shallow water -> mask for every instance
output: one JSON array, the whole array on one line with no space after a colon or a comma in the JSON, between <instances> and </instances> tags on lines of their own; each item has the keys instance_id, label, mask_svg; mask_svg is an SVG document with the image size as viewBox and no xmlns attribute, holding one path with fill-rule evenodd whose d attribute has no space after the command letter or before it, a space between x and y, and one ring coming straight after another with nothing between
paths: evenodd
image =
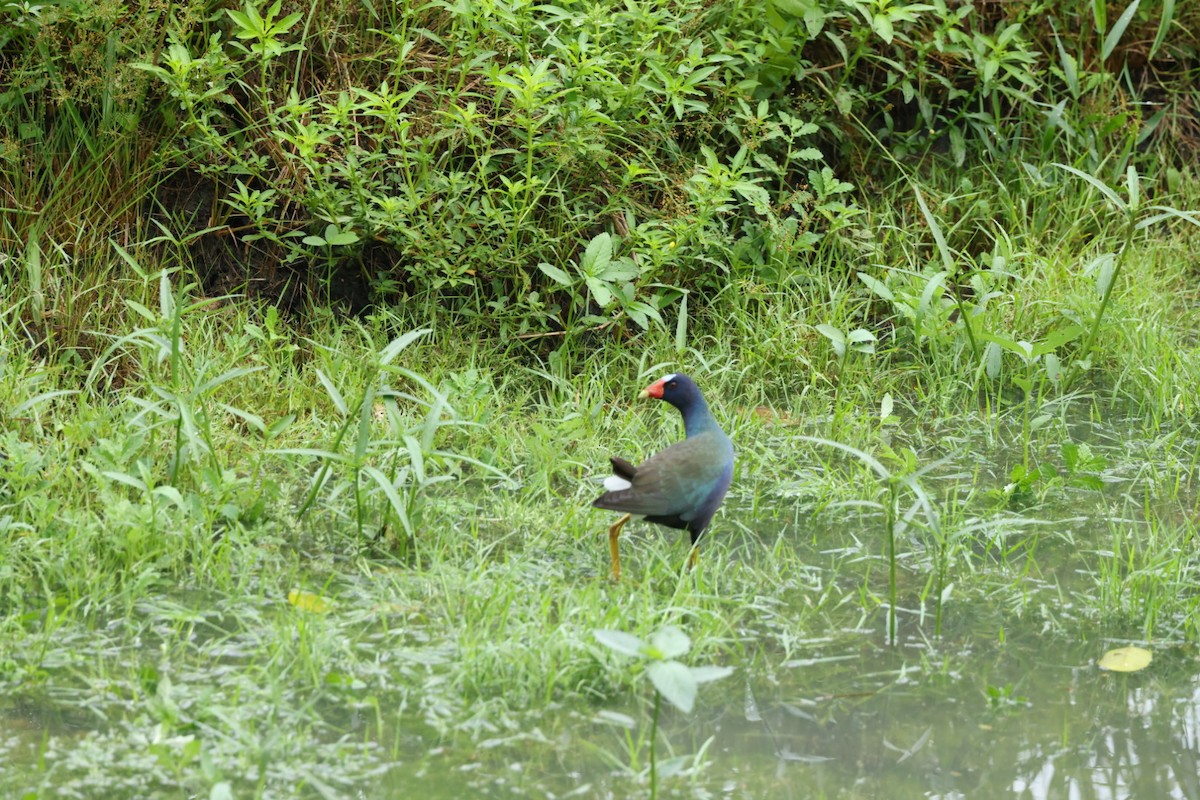
<instances>
[{"instance_id":1,"label":"shallow water","mask_svg":"<svg viewBox=\"0 0 1200 800\"><path fill-rule=\"evenodd\" d=\"M664 712L664 737L682 757L704 750L703 766L667 781L664 796L816 798L1200 798L1200 669L1193 645L1154 646L1155 661L1144 673L1122 674L1099 671L1095 662L1105 649L1126 644L1102 639L1079 641L1009 629L1002 644L991 631L961 632L934 645L919 639L888 648L874 631L796 643L805 655L770 665L765 674L741 674L705 691L700 709L691 717ZM416 785L428 797L482 796L625 797L637 783L622 764L620 731L600 714L570 710L569 743L546 741L537 734L485 740L484 751L444 772L428 765L417 774L398 769L376 789L384 796L402 797ZM561 761L546 763L545 750L561 751Z\"/></svg>"}]
</instances>

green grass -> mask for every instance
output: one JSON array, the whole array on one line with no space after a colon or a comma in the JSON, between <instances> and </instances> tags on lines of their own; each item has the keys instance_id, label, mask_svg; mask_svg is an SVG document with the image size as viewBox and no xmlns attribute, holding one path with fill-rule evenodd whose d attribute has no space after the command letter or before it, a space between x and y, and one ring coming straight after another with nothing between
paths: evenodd
<instances>
[{"instance_id":1,"label":"green grass","mask_svg":"<svg viewBox=\"0 0 1200 800\"><path fill-rule=\"evenodd\" d=\"M701 311L689 331L705 333L678 356L672 330L633 341L599 340L543 368L518 347L488 349L437 320L390 363L419 375L427 385L373 366L391 338L423 322L383 314L358 324L317 317L303 334L276 320L276 340L263 341L266 320L245 303L195 304L177 289L158 323L132 312L119 344L86 375L75 366L46 364L5 327L3 552L5 694L36 706L50 737L21 740L11 789L71 787L85 795L98 763L138 765L101 769L105 786L204 791L228 781L242 795L316 792L301 764L360 786L422 773L444 763L479 763L489 775L518 753L547 771L562 756L625 766L624 792L639 784L648 745L639 729L594 736L587 756L552 743L579 733L573 717L616 705L639 717L640 676L593 641L592 630L617 628L645 637L665 624L681 625L693 640L692 663L729 665L755 680L863 628L882 638L889 595L884 523L881 486L861 462L810 439L830 436L880 458L911 449L919 467L948 459L922 479L939 525L920 512L896 532L900 640L947 638L1035 626L1068 638L1082 630L1195 643L1194 456L1181 407L1144 415L1132 398L1153 356L1177 365L1155 380L1195 375L1190 344L1162 342L1183 327L1163 324L1155 350L1117 349L1105 359L1130 376L1070 397L995 395L980 377L910 366L922 355L887 346L839 374L821 340L803 330L804 309L782 298L755 320L734 304ZM670 409L633 398L651 375L684 367L696 374L738 445L736 484L692 575L680 573L688 548L678 535L637 524L622 541L628 573L620 585L606 581L605 515L587 508L610 451L639 459L680 435ZM370 465L397 476L413 463L402 432L423 430L435 392L446 398L425 457L426 487L401 482L412 534L405 533L392 504L360 470ZM1060 451L1069 440L1087 441L1107 458L1104 492L1072 485ZM757 340L729 335L736 326L805 346L786 361L763 361ZM74 706L109 720L63 758ZM1004 495L1011 466L1027 461L1056 467L1016 495ZM386 413L361 425L353 402L373 385ZM287 603L293 588L319 594L331 608L315 614ZM1103 527L1055 523L1098 505L1114 521ZM499 758L436 752L488 741ZM322 463L331 469L309 512L299 513ZM1117 298L1124 309L1151 302L1136 284ZM266 440L248 418L291 423ZM895 397L894 419L878 418L882 394ZM675 723L671 739L702 745ZM316 372L324 374L348 408L341 408ZM730 690L704 687L702 704Z\"/></svg>"},{"instance_id":2,"label":"green grass","mask_svg":"<svg viewBox=\"0 0 1200 800\"><path fill-rule=\"evenodd\" d=\"M674 797L716 793L736 778L751 797L786 791L785 726L813 722L812 752L893 700L909 712L966 708L967 727L1053 729L1057 669L1089 663L1108 641L1134 640L1157 648L1153 688L1167 695L1193 679L1186 666L1200 639L1196 429L1200 350L1194 322L1199 227L1182 212L1152 223L1147 199L1179 212L1200 208L1200 183L1132 150L1134 122L1091 136L1096 107L1072 106L1070 135L1032 117L970 151L971 161L886 159L850 176L774 168L729 152L703 160L651 130L727 144L768 126L726 86L711 97L713 131L679 125L670 99L612 106L640 126L605 125L620 160L576 130L505 107L489 132L459 120L462 150L430 150L471 165L487 235L423 202L415 206L438 223L427 241L381 227L411 245L412 287L377 273L382 304L360 316L313 305L277 309L261 296L205 296L197 287L202 238L156 200L164 155L131 134L105 146L57 126L26 170L6 162L0 241L0 450L0 792L6 796L284 797L466 795L485 793L640 796L656 791L647 767ZM605 530L612 516L589 508L611 453L638 461L682 435L673 410L635 397L644 384L670 370L692 373L737 445L736 479L690 574L684 536L634 522L621 540L626 580L609 582ZM703 688L693 717L664 710L661 734L648 734L654 699L641 666L597 643L601 628L648 638L668 624L689 634L688 664L734 666L735 676ZM446 9L447 47L464 58L416 61L464 107L498 96L479 89L469 56L484 45L515 53L530 42L507 28L498 45L465 6ZM328 268L345 218L324 208L318 231L307 217L261 228L326 236ZM611 46L611 91L656 94L615 72L645 70ZM643 22L672 26L670 59L686 59L686 26L665 6ZM1126 705L1114 682L1080 689L1113 714ZM496 296L479 287L499 241L507 249ZM840 763L875 763L879 742L863 733ZM495 145L519 169L497 182L485 157ZM886 96L840 75L856 109ZM585 97L570 94L552 112L575 125ZM818 792L844 798L860 776L849 770ZM391 76L379 53L355 65L375 82ZM723 732L734 727L756 746L739 762ZM259 159L234 124L220 144ZM380 148L374 177L392 187L393 157ZM755 186L770 179L770 213L750 208ZM605 235L633 223L633 232L604 259ZM605 190L559 213L575 185ZM1128 163L1137 166L1140 203L1129 203ZM778 730L754 727L753 696ZM263 245L252 267L292 252ZM408 190L447 176L427 165ZM1049 670L1028 667L1030 652L1051 652ZM813 195L779 211L806 178ZM633 275L638 293L604 304ZM953 129L989 128L982 111ZM1088 739L1063 723L1059 744ZM715 8L742 21L757 10ZM312 80L282 60L270 68Z\"/></svg>"}]
</instances>

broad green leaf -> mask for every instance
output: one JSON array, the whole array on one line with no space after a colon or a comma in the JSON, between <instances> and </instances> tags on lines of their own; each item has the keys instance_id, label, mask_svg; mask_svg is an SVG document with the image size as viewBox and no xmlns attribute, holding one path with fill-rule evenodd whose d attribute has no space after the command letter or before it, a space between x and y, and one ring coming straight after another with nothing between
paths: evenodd
<instances>
[{"instance_id":1,"label":"broad green leaf","mask_svg":"<svg viewBox=\"0 0 1200 800\"><path fill-rule=\"evenodd\" d=\"M119 473L115 470L104 470L101 474L108 479L137 489L138 492L150 492L150 487L146 486L146 482L135 477L124 473Z\"/></svg>"},{"instance_id":2,"label":"broad green leaf","mask_svg":"<svg viewBox=\"0 0 1200 800\"><path fill-rule=\"evenodd\" d=\"M1076 58L1067 52L1058 36L1054 35L1060 60L1060 66L1068 89L1073 97L1078 97L1080 93L1080 85L1078 75L1078 64Z\"/></svg>"},{"instance_id":3,"label":"broad green leaf","mask_svg":"<svg viewBox=\"0 0 1200 800\"><path fill-rule=\"evenodd\" d=\"M353 244L359 241L358 234L350 230L340 230L335 225L331 225L326 228L325 239L329 245L340 246Z\"/></svg>"},{"instance_id":4,"label":"broad green leaf","mask_svg":"<svg viewBox=\"0 0 1200 800\"><path fill-rule=\"evenodd\" d=\"M1137 230L1141 230L1152 225L1169 218L1175 218L1183 220L1200 227L1200 212L1188 211L1181 211L1171 207L1159 206L1152 206L1150 209L1161 212L1139 222L1136 226Z\"/></svg>"},{"instance_id":5,"label":"broad green leaf","mask_svg":"<svg viewBox=\"0 0 1200 800\"><path fill-rule=\"evenodd\" d=\"M593 635L596 640L610 649L622 655L641 658L645 656L646 645L643 640L633 635L621 631L602 629L593 630Z\"/></svg>"},{"instance_id":6,"label":"broad green leaf","mask_svg":"<svg viewBox=\"0 0 1200 800\"><path fill-rule=\"evenodd\" d=\"M374 404L375 390L373 386L368 386L358 408L359 413L353 457L354 464L364 464L372 439L372 431L374 420Z\"/></svg>"},{"instance_id":7,"label":"broad green leaf","mask_svg":"<svg viewBox=\"0 0 1200 800\"><path fill-rule=\"evenodd\" d=\"M757 213L765 215L770 211L770 195L764 188L750 181L739 181L732 187L736 193L751 204Z\"/></svg>"},{"instance_id":8,"label":"broad green leaf","mask_svg":"<svg viewBox=\"0 0 1200 800\"><path fill-rule=\"evenodd\" d=\"M682 630L674 626L665 626L652 635L650 642L652 657L660 659L672 659L686 654L690 647L690 639Z\"/></svg>"},{"instance_id":9,"label":"broad green leaf","mask_svg":"<svg viewBox=\"0 0 1200 800\"><path fill-rule=\"evenodd\" d=\"M813 4L811 0L770 0L770 5L782 14L786 14L794 17L799 18L808 12Z\"/></svg>"},{"instance_id":10,"label":"broad green leaf","mask_svg":"<svg viewBox=\"0 0 1200 800\"><path fill-rule=\"evenodd\" d=\"M854 96L848 89L842 88L836 92L833 99L836 107L841 114L845 115L849 115L853 108L853 102ZM840 40L835 38L831 40L836 44L840 44Z\"/></svg>"},{"instance_id":11,"label":"broad green leaf","mask_svg":"<svg viewBox=\"0 0 1200 800\"><path fill-rule=\"evenodd\" d=\"M822 31L826 17L824 9L815 7L804 13L804 21L806 29L810 39L815 39ZM834 16L837 16L835 11Z\"/></svg>"},{"instance_id":12,"label":"broad green leaf","mask_svg":"<svg viewBox=\"0 0 1200 800\"><path fill-rule=\"evenodd\" d=\"M1081 326L1072 324L1050 331L1042 341L1037 343L1034 348L1034 355L1037 356L1057 350L1061 346L1077 339L1085 332Z\"/></svg>"},{"instance_id":13,"label":"broad green leaf","mask_svg":"<svg viewBox=\"0 0 1200 800\"><path fill-rule=\"evenodd\" d=\"M632 259L626 258L612 260L609 264L598 277L610 282L629 281L639 276L640 272L637 266Z\"/></svg>"},{"instance_id":14,"label":"broad green leaf","mask_svg":"<svg viewBox=\"0 0 1200 800\"><path fill-rule=\"evenodd\" d=\"M173 317L176 305L170 281L170 272L164 269L160 272L159 287L160 317L164 319L169 319Z\"/></svg>"},{"instance_id":15,"label":"broad green leaf","mask_svg":"<svg viewBox=\"0 0 1200 800\"><path fill-rule=\"evenodd\" d=\"M1106 671L1129 672L1141 671L1152 662L1152 653L1148 650L1134 646L1128 646L1107 651L1098 662L1099 668Z\"/></svg>"},{"instance_id":16,"label":"broad green leaf","mask_svg":"<svg viewBox=\"0 0 1200 800\"><path fill-rule=\"evenodd\" d=\"M684 713L690 713L693 709L697 691L697 684L689 668L678 661L654 661L646 669L651 681L662 697Z\"/></svg>"},{"instance_id":17,"label":"broad green leaf","mask_svg":"<svg viewBox=\"0 0 1200 800\"><path fill-rule=\"evenodd\" d=\"M1096 290L1098 295L1102 297L1108 290L1114 275L1115 257L1113 253L1109 252L1100 255L1085 268L1085 272L1089 274L1094 273L1096 280Z\"/></svg>"},{"instance_id":18,"label":"broad green leaf","mask_svg":"<svg viewBox=\"0 0 1200 800\"><path fill-rule=\"evenodd\" d=\"M152 492L152 496L165 498L176 507L182 509L186 508L184 499L182 495L176 487L167 485L162 485L155 488Z\"/></svg>"},{"instance_id":19,"label":"broad green leaf","mask_svg":"<svg viewBox=\"0 0 1200 800\"><path fill-rule=\"evenodd\" d=\"M837 343L845 343L845 335L841 330L830 324L826 323L821 323L815 326L820 333L830 340Z\"/></svg>"},{"instance_id":20,"label":"broad green leaf","mask_svg":"<svg viewBox=\"0 0 1200 800\"><path fill-rule=\"evenodd\" d=\"M690 668L693 680L698 684L710 682L725 678L733 673L734 669L728 666L702 666Z\"/></svg>"},{"instance_id":21,"label":"broad green leaf","mask_svg":"<svg viewBox=\"0 0 1200 800\"><path fill-rule=\"evenodd\" d=\"M989 341L985 348L983 356L986 372L989 378L994 379L998 378L1001 370L1002 362L1002 349L995 341Z\"/></svg>"},{"instance_id":22,"label":"broad green leaf","mask_svg":"<svg viewBox=\"0 0 1200 800\"><path fill-rule=\"evenodd\" d=\"M894 31L891 18L884 14L877 14L872 17L871 25L872 29L876 32L885 43L891 44L894 36Z\"/></svg>"},{"instance_id":23,"label":"broad green leaf","mask_svg":"<svg viewBox=\"0 0 1200 800\"><path fill-rule=\"evenodd\" d=\"M851 343L860 344L866 342L876 342L876 336L871 332L862 328L857 328L846 335L846 340Z\"/></svg>"},{"instance_id":24,"label":"broad green leaf","mask_svg":"<svg viewBox=\"0 0 1200 800\"><path fill-rule=\"evenodd\" d=\"M265 438L270 439L275 438L288 428L296 419L296 414L292 413L275 420L265 431Z\"/></svg>"},{"instance_id":25,"label":"broad green leaf","mask_svg":"<svg viewBox=\"0 0 1200 800\"><path fill-rule=\"evenodd\" d=\"M952 155L955 165L960 167L965 163L967 154L966 139L965 135L960 127L955 126L948 129L949 141Z\"/></svg>"},{"instance_id":26,"label":"broad green leaf","mask_svg":"<svg viewBox=\"0 0 1200 800\"><path fill-rule=\"evenodd\" d=\"M1062 376L1062 370L1061 361L1055 353L1049 352L1043 357L1043 367L1048 378L1054 383L1058 383Z\"/></svg>"},{"instance_id":27,"label":"broad green leaf","mask_svg":"<svg viewBox=\"0 0 1200 800\"><path fill-rule=\"evenodd\" d=\"M273 33L285 33L304 17L301 13L293 13L276 23L273 27Z\"/></svg>"},{"instance_id":28,"label":"broad green leaf","mask_svg":"<svg viewBox=\"0 0 1200 800\"><path fill-rule=\"evenodd\" d=\"M341 454L326 450L322 450L317 448L273 448L265 451L271 455L301 456L315 458L325 461L329 461L341 463L348 463L348 458Z\"/></svg>"},{"instance_id":29,"label":"broad green leaf","mask_svg":"<svg viewBox=\"0 0 1200 800\"><path fill-rule=\"evenodd\" d=\"M924 287L918 304L916 317L921 320L927 315L935 300L941 297L945 290L945 283L949 273L945 270L940 270L931 276Z\"/></svg>"},{"instance_id":30,"label":"broad green leaf","mask_svg":"<svg viewBox=\"0 0 1200 800\"><path fill-rule=\"evenodd\" d=\"M572 285L572 281L566 272L552 265L545 262L539 262L537 265L538 269L556 283L562 286L568 287Z\"/></svg>"},{"instance_id":31,"label":"broad green leaf","mask_svg":"<svg viewBox=\"0 0 1200 800\"><path fill-rule=\"evenodd\" d=\"M424 454L420 442L413 436L406 433L403 437L413 471L414 476L418 484L423 484L425 480Z\"/></svg>"},{"instance_id":32,"label":"broad green leaf","mask_svg":"<svg viewBox=\"0 0 1200 800\"><path fill-rule=\"evenodd\" d=\"M847 348L845 334L837 328L827 323L822 323L815 326L817 330L829 340L839 360L845 356Z\"/></svg>"},{"instance_id":33,"label":"broad green leaf","mask_svg":"<svg viewBox=\"0 0 1200 800\"><path fill-rule=\"evenodd\" d=\"M237 417L242 420L248 425L261 434L266 434L266 425L264 420L259 416L255 414L224 403L217 402L216 406L233 416Z\"/></svg>"},{"instance_id":34,"label":"broad green leaf","mask_svg":"<svg viewBox=\"0 0 1200 800\"><path fill-rule=\"evenodd\" d=\"M613 295L611 289L600 279L588 276L585 281L595 301L600 307L605 308L609 306L613 300Z\"/></svg>"},{"instance_id":35,"label":"broad green leaf","mask_svg":"<svg viewBox=\"0 0 1200 800\"><path fill-rule=\"evenodd\" d=\"M681 755L665 759L659 762L657 767L658 777L663 780L669 779L682 774L687 770L694 768L698 760L696 755ZM710 737L709 741L713 741Z\"/></svg>"},{"instance_id":36,"label":"broad green leaf","mask_svg":"<svg viewBox=\"0 0 1200 800\"><path fill-rule=\"evenodd\" d=\"M602 232L592 239L589 243L580 262L580 269L587 276L601 276L607 268L612 257L612 242L611 235L606 232Z\"/></svg>"},{"instance_id":37,"label":"broad green leaf","mask_svg":"<svg viewBox=\"0 0 1200 800\"><path fill-rule=\"evenodd\" d=\"M10 417L18 418L31 409L40 404L54 399L60 397L78 394L78 390L56 390L42 393L29 398L11 409L9 412Z\"/></svg>"},{"instance_id":38,"label":"broad green leaf","mask_svg":"<svg viewBox=\"0 0 1200 800\"><path fill-rule=\"evenodd\" d=\"M986 341L988 341L1020 356L1022 359L1027 361L1033 357L1033 345L1024 340L1016 341L1006 338L1002 336L984 331L980 336Z\"/></svg>"},{"instance_id":39,"label":"broad green leaf","mask_svg":"<svg viewBox=\"0 0 1200 800\"><path fill-rule=\"evenodd\" d=\"M264 369L266 367L240 367L232 369L220 374L196 387L193 391L194 396L202 396L207 394L217 387L227 382Z\"/></svg>"},{"instance_id":40,"label":"broad green leaf","mask_svg":"<svg viewBox=\"0 0 1200 800\"><path fill-rule=\"evenodd\" d=\"M856 272L859 278L871 291L884 300L891 302L895 299L894 295L888 287L880 280L864 272Z\"/></svg>"}]
</instances>

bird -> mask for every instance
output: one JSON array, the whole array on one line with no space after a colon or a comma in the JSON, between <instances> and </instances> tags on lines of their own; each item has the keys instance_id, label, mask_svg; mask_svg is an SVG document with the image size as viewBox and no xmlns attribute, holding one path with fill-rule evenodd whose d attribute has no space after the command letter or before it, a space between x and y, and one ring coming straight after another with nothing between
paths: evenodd
<instances>
[{"instance_id":1,"label":"bird","mask_svg":"<svg viewBox=\"0 0 1200 800\"><path fill-rule=\"evenodd\" d=\"M660 378L641 392L641 397L663 400L679 410L684 421L685 437L636 466L621 457L611 456L612 475L604 480L605 493L593 501L592 507L626 513L608 528L612 579L620 581L621 568L617 541L621 530L633 515L642 515L647 521L690 532L692 546L688 561L688 569L695 567L698 542L724 498L732 482L734 453L732 441L713 417L701 392L692 379L682 373L672 373Z\"/></svg>"}]
</instances>

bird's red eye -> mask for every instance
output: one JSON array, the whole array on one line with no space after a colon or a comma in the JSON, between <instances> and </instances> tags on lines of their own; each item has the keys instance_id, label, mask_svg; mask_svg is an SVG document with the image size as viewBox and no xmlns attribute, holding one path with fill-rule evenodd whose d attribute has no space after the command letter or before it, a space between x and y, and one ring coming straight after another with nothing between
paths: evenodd
<instances>
[{"instance_id":1,"label":"bird's red eye","mask_svg":"<svg viewBox=\"0 0 1200 800\"><path fill-rule=\"evenodd\" d=\"M674 380L667 383L666 386L671 389L676 388L678 384L677 381L674 381Z\"/></svg>"}]
</instances>

